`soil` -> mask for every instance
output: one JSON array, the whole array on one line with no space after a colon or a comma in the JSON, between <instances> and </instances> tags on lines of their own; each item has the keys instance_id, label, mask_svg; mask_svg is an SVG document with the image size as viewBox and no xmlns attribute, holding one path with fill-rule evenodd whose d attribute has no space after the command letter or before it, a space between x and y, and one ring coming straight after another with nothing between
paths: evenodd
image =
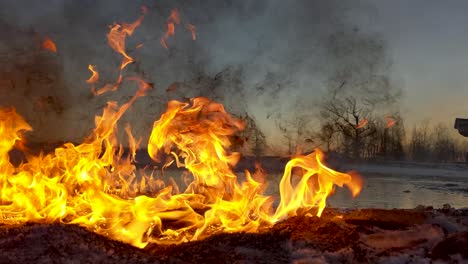
<instances>
[{"instance_id":1,"label":"soil","mask_svg":"<svg viewBox=\"0 0 468 264\"><path fill-rule=\"evenodd\" d=\"M29 224L21 226L0 226L0 263L461 263L468 262L468 209L453 209L448 206L441 209L421 207L410 210L396 209L392 210L372 209L350 210L326 209L321 218L306 215L291 217L258 233L224 233L214 235L202 240L167 246L151 244L141 249L95 234L79 226L59 224Z\"/></svg>"}]
</instances>

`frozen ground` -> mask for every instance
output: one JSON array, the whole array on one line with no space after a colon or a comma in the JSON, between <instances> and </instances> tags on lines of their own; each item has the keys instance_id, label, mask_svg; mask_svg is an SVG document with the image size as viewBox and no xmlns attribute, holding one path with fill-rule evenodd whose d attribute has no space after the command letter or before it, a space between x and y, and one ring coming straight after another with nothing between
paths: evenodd
<instances>
[{"instance_id":1,"label":"frozen ground","mask_svg":"<svg viewBox=\"0 0 468 264\"><path fill-rule=\"evenodd\" d=\"M352 164L335 163L330 165L333 169L344 172L354 170L360 174L364 181L363 189L360 195L353 199L347 189L337 188L336 193L328 199L329 206L337 208L375 208L390 209L397 208L410 209L421 205L432 206L440 209L445 203L457 208L468 208L468 166L461 164L439 164L417 163L392 163L368 164L364 163ZM278 196L278 185L283 173L279 171L267 174L268 186L266 191L268 195ZM168 170L163 178L173 177L180 186L184 186L179 179L180 172ZM267 163L265 167L279 167ZM237 173L240 179L244 176L242 172Z\"/></svg>"},{"instance_id":2,"label":"frozen ground","mask_svg":"<svg viewBox=\"0 0 468 264\"><path fill-rule=\"evenodd\" d=\"M346 210L326 209L321 218L304 216L291 217L272 226L264 228L257 233L218 233L202 240L167 246L151 244L142 250L95 234L85 229L72 225L55 224L49 225L31 224L24 226L0 226L0 263L229 263L347 263L467 263L468 259L468 211L449 209L436 210L424 208L409 210L386 210L378 209Z\"/></svg>"},{"instance_id":3,"label":"frozen ground","mask_svg":"<svg viewBox=\"0 0 468 264\"><path fill-rule=\"evenodd\" d=\"M362 191L359 197L355 199L349 199L348 193L341 191L337 191L336 195L330 199L330 203L334 206L340 207L377 208L414 208L419 205L433 206L439 208L446 204L459 208L468 207L468 166L460 164L397 163L388 163L384 164L362 164L346 165L340 166L339 170L354 170L360 173L363 177L365 183Z\"/></svg>"}]
</instances>

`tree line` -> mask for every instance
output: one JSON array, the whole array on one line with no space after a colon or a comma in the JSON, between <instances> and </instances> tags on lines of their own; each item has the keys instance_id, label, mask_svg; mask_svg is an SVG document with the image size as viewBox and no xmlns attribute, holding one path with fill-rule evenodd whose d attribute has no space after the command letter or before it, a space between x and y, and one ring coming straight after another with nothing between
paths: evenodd
<instances>
[{"instance_id":1,"label":"tree line","mask_svg":"<svg viewBox=\"0 0 468 264\"><path fill-rule=\"evenodd\" d=\"M326 67L326 79L319 103L313 106L302 101L297 102L289 115L284 115L276 121L276 128L283 138L282 142L272 142L269 147L262 132L252 132L259 129L251 119L248 123L249 134L263 135L262 139L249 142L250 146L254 151L249 152L255 155L264 155L268 149L275 154L285 153L290 155L300 152L306 152L318 147L327 152L331 152L350 159L375 159L443 162L466 161L468 149L468 140L456 134L454 129L443 124L431 124L427 122L413 125L409 131L405 128L404 117L399 110L399 105L403 92L390 75L391 66L383 39L378 35L360 32L356 29L335 32L328 37L324 46L329 63Z\"/></svg>"}]
</instances>

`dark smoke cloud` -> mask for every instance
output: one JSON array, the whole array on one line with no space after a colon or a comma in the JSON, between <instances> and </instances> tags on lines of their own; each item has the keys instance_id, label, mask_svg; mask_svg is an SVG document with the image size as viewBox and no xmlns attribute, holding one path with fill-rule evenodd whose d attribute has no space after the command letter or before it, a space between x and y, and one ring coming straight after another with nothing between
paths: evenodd
<instances>
[{"instance_id":1,"label":"dark smoke cloud","mask_svg":"<svg viewBox=\"0 0 468 264\"><path fill-rule=\"evenodd\" d=\"M36 49L29 59L47 55L49 64L54 66L60 80L46 88L37 87L34 95L24 95L24 87L14 87L15 96L8 95L0 100L1 105L12 104L27 117L39 133L38 139L52 140L61 139L79 140L93 127L93 117L108 100L126 101L136 89L130 84L123 84L118 93L106 94L97 98L91 96L90 87L84 81L89 77L88 64L96 65L101 74L102 83L114 81L121 57L108 46L105 34L112 22L133 22L140 14L140 6L145 5L149 10L142 24L127 41L127 48L137 61L126 70L125 75L141 75L155 85L155 89L145 98L140 99L122 120L131 123L138 135L146 137L153 122L164 108L168 99L183 99L201 95L213 97L223 102L228 110L240 114L250 111L264 128L272 125L272 119L287 116L298 102L311 105L319 99L324 90L324 81L328 78L331 60L326 48L326 38L338 31L352 31L356 17L372 15L360 1L320 1L248 0L244 1L226 0L160 1L94 0L73 0L17 1L9 0L0 2L1 26L9 29L8 37L1 39L1 54L7 53L19 46L34 50L36 38L48 36L57 41L58 55L43 54ZM158 43L166 28L165 20L173 8L179 8L182 24L176 28L176 34L167 41L170 49L166 50ZM29 107L24 107L23 102L52 95L62 109L39 114ZM188 22L197 27L197 40L192 42L190 33L183 27ZM142 42L144 47L135 51L133 47ZM6 63L13 63L18 59L9 57ZM64 129L56 131L56 124Z\"/></svg>"}]
</instances>

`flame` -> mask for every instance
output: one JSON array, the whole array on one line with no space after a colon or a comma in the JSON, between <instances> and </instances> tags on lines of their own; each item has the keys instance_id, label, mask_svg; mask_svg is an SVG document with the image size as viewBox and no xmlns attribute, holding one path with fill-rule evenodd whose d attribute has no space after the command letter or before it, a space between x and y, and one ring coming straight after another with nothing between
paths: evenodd
<instances>
[{"instance_id":1,"label":"flame","mask_svg":"<svg viewBox=\"0 0 468 264\"><path fill-rule=\"evenodd\" d=\"M126 44L126 37L132 35L134 31L141 23L147 11L147 7L142 7L142 15L134 22L129 24L127 23L120 24L116 23L110 28L110 32L107 35L109 46L117 52L121 54L123 58L120 68L122 71L126 66L135 61L132 57L128 55L125 49Z\"/></svg>"},{"instance_id":2,"label":"flame","mask_svg":"<svg viewBox=\"0 0 468 264\"><path fill-rule=\"evenodd\" d=\"M170 15L167 20L167 30L166 32L161 39L161 44L165 49L169 49L168 48L166 41L169 37L169 36L173 36L175 33L175 26L176 24L180 24L180 18L179 13L177 9L173 9L170 14Z\"/></svg>"},{"instance_id":3,"label":"flame","mask_svg":"<svg viewBox=\"0 0 468 264\"><path fill-rule=\"evenodd\" d=\"M296 215L298 210L309 210L312 208L317 208L317 216L321 216L326 204L326 199L333 190L334 185L342 186L345 185L351 190L353 197L357 196L360 192L362 187L362 182L360 178L357 174L353 173L346 174L335 171L323 164L323 153L316 148L315 152L305 156L298 156L287 163L284 174L280 183L280 193L281 201L275 214L275 219L280 219L287 216ZM293 168L300 168L303 172L296 186L292 186L292 174Z\"/></svg>"},{"instance_id":4,"label":"flame","mask_svg":"<svg viewBox=\"0 0 468 264\"><path fill-rule=\"evenodd\" d=\"M86 80L87 83L92 84L98 81L99 77L99 74L95 68L95 66L93 65L88 65L88 69L91 71L92 75L88 80Z\"/></svg>"},{"instance_id":5,"label":"flame","mask_svg":"<svg viewBox=\"0 0 468 264\"><path fill-rule=\"evenodd\" d=\"M192 37L192 40L196 40L196 27L192 24L187 24L186 27L191 33Z\"/></svg>"},{"instance_id":6,"label":"flame","mask_svg":"<svg viewBox=\"0 0 468 264\"><path fill-rule=\"evenodd\" d=\"M96 89L94 85L91 88L92 93L96 96L98 96L111 91L116 91L120 85L123 79L122 70L129 64L134 62L134 59L130 56L129 56L125 50L126 44L126 37L132 35L134 31L141 23L144 17L147 12L147 6L141 6L142 15L134 22L129 24L127 23L120 24L116 23L111 27L109 32L107 35L108 43L110 47L122 55L123 59L120 68L120 72L118 77L114 84L110 83L104 85L101 89ZM97 81L99 76L96 70L94 70L94 66L89 65L88 69L94 74L88 79L87 83L93 83ZM141 48L144 44L139 44L136 48Z\"/></svg>"},{"instance_id":7,"label":"flame","mask_svg":"<svg viewBox=\"0 0 468 264\"><path fill-rule=\"evenodd\" d=\"M324 210L327 197L336 185L349 187L354 195L358 194L362 185L356 175L336 172L323 164L323 153L318 150L306 156L297 156L287 163L280 185L280 203L275 212L272 198L262 194L267 185L260 166L253 175L246 170L244 181L240 181L232 169L239 160L240 154L229 150L231 145L230 138L245 127L244 122L226 113L223 106L206 98L193 98L190 103L175 101L169 102L167 111L154 123L148 146L148 153L155 160L160 160L162 155L169 155L173 157L165 166L173 163L189 172L191 180L185 190L181 192L174 181L166 184L144 175L139 182L134 163L138 142L131 136L130 127L126 128L132 152L127 159L122 156L123 152L116 139L117 121L138 97L144 96L152 85L136 78L126 78L139 83L140 89L130 101L119 107L116 102L109 102L101 115L95 118L96 127L83 143L78 145L67 143L56 149L54 153L28 157L28 161L15 168L8 160L8 153L21 138L20 131L31 129L15 111L5 110L0 111L0 130L1 134L0 155L0 183L1 188L0 213L1 224L15 224L29 222L57 222L79 224L101 234L141 247L150 242L163 243L176 243L204 238L214 232L255 232L262 226L268 226L286 217L315 208L319 217ZM149 195L134 195L148 189L159 190ZM303 175L293 175L294 168L302 169ZM293 176L300 177L294 185Z\"/></svg>"},{"instance_id":8,"label":"flame","mask_svg":"<svg viewBox=\"0 0 468 264\"><path fill-rule=\"evenodd\" d=\"M356 127L356 129L358 129L362 128L368 124L368 120L369 119L365 118L360 122L359 123Z\"/></svg>"},{"instance_id":9,"label":"flame","mask_svg":"<svg viewBox=\"0 0 468 264\"><path fill-rule=\"evenodd\" d=\"M136 152L140 143L141 143L141 140L136 140L131 132L131 127L128 123L125 127L125 131L127 135L129 143L131 157L131 161L134 162L136 162Z\"/></svg>"},{"instance_id":10,"label":"flame","mask_svg":"<svg viewBox=\"0 0 468 264\"><path fill-rule=\"evenodd\" d=\"M385 116L386 121L387 125L386 123L386 128L390 128L394 126L397 122L396 119L395 119L391 116L387 116L389 115Z\"/></svg>"},{"instance_id":11,"label":"flame","mask_svg":"<svg viewBox=\"0 0 468 264\"><path fill-rule=\"evenodd\" d=\"M170 101L165 112L153 124L147 147L149 157L158 162L164 160L162 170L174 165L184 170L180 178L187 187L181 188L172 177L167 182L146 170L136 170L136 151L141 141L133 137L130 124L125 127L130 149L128 156L117 139L118 121L137 99L144 96L152 89L153 85L137 77L123 77L121 73L116 83L93 92L97 94L116 89L122 81L136 82L139 88L131 100L119 106L115 101L108 102L101 114L95 117L95 128L81 144L66 143L49 153L36 155L26 150L22 133L32 129L14 109L0 108L0 225L15 225L29 222L77 224L103 235L139 247L144 247L149 243L169 244L201 239L217 232L257 232L260 227L267 227L287 217L313 210L317 217L321 215L325 207L327 198L337 186L347 186L355 197L360 192L362 183L358 175L353 173L340 173L324 165L322 152L318 149L307 155L298 155L287 163L279 187L280 201L278 207L273 207L274 197L263 195L268 183L264 170L258 165L253 173L246 171L241 179L232 170L239 160L241 154L232 150L232 140L245 128L245 122L227 113L221 104L202 97L192 99L188 102ZM26 160L16 167L10 162L8 153L15 147L20 147L26 154ZM129 60L124 50L124 42L114 41L111 47L119 47L124 58L120 71ZM132 24L119 26L117 33L134 28L141 22L141 18ZM93 75L87 80L91 83L97 81L97 72L90 64L89 68ZM175 23L179 18L173 14L171 20Z\"/></svg>"},{"instance_id":12,"label":"flame","mask_svg":"<svg viewBox=\"0 0 468 264\"><path fill-rule=\"evenodd\" d=\"M137 45L136 44L135 48L138 49L142 48L144 45L144 43L141 43Z\"/></svg>"},{"instance_id":13,"label":"flame","mask_svg":"<svg viewBox=\"0 0 468 264\"><path fill-rule=\"evenodd\" d=\"M42 49L47 50L52 52L57 53L57 49L55 43L49 38L47 38L42 42L41 47Z\"/></svg>"},{"instance_id":14,"label":"flame","mask_svg":"<svg viewBox=\"0 0 468 264\"><path fill-rule=\"evenodd\" d=\"M121 74L120 73L115 83L109 83L103 86L101 89L98 90L97 91L93 85L91 90L94 95L97 96L101 95L107 92L114 91L116 91L122 82L123 80L123 75Z\"/></svg>"}]
</instances>

